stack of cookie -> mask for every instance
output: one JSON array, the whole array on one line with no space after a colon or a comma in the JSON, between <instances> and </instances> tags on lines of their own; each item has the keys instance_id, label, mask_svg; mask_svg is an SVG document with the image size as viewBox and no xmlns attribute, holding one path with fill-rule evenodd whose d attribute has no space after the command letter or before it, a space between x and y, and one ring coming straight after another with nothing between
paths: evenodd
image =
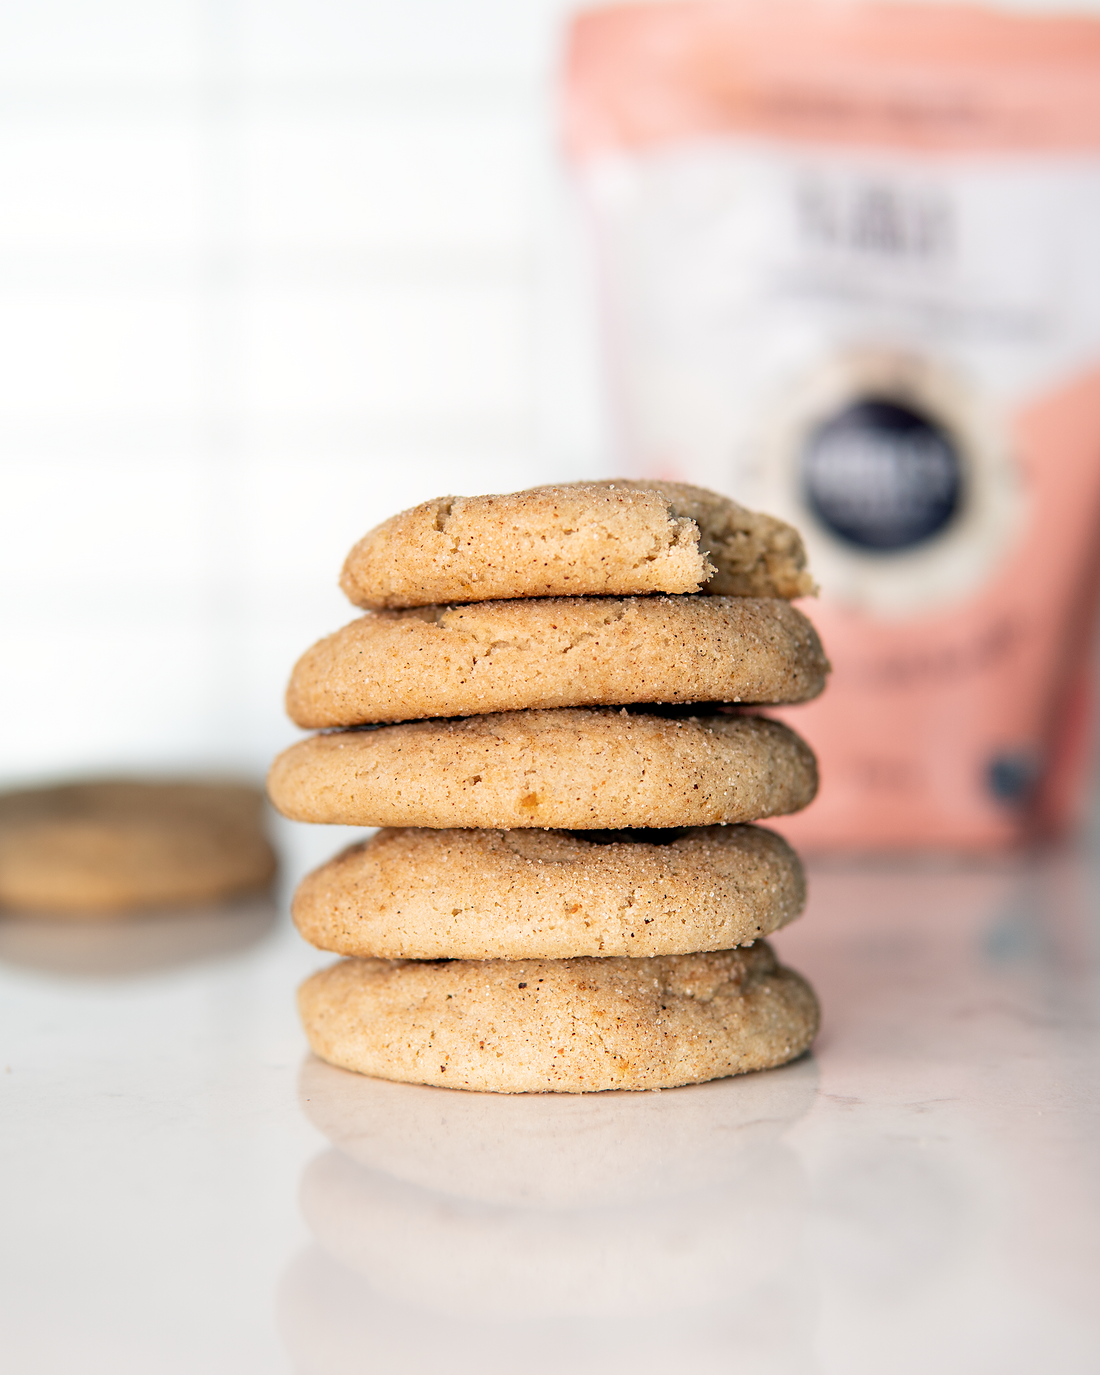
<instances>
[{"instance_id":1,"label":"stack of cookie","mask_svg":"<svg viewBox=\"0 0 1100 1375\"><path fill-rule=\"evenodd\" d=\"M284 815L304 821L385 828L305 878L294 899L294 919L308 941L348 957L306 981L299 997L312 1049L330 1063L383 1078L501 1092L661 1088L777 1065L802 1053L817 1030L817 1000L801 976L779 966L763 937L799 915L805 886L796 856L778 835L744 823L804 808L817 790L814 755L792 731L741 706L806 701L821 692L828 667L813 627L787 600L812 590L799 537L789 526L700 489L675 484L616 481L544 488L503 496L435 500L396 516L366 536L348 556L340 586L369 613L309 650L293 671L287 709L297 725L323 730L278 757L269 776L270 797Z\"/></svg>"}]
</instances>

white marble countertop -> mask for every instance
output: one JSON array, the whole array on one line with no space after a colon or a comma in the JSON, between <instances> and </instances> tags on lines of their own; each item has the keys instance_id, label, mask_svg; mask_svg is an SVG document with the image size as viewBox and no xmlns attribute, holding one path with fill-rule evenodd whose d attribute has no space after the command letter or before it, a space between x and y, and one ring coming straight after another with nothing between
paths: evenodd
<instances>
[{"instance_id":1,"label":"white marble countertop","mask_svg":"<svg viewBox=\"0 0 1100 1375\"><path fill-rule=\"evenodd\" d=\"M781 1071L657 1094L502 1098L365 1081L307 1059L293 1006L293 985L326 958L302 945L276 907L96 930L0 921L0 1366L23 1375L410 1372L765 1372L776 1375L1092 1373L1100 1368L1099 858L1069 850L1028 861L817 866L807 916L774 943L819 989L826 1015L813 1055Z\"/></svg>"}]
</instances>

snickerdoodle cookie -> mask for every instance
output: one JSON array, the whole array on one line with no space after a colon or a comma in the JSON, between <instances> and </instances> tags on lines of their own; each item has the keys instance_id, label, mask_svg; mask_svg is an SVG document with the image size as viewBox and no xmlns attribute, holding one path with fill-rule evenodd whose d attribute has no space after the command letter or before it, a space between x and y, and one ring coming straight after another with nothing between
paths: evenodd
<instances>
[{"instance_id":1,"label":"snickerdoodle cookie","mask_svg":"<svg viewBox=\"0 0 1100 1375\"><path fill-rule=\"evenodd\" d=\"M344 565L340 586L356 605L376 609L529 597L687 593L790 598L813 592L800 535L782 520L752 512L719 494L683 484L618 479L611 481L550 486L509 494L435 499L390 518L355 544Z\"/></svg>"},{"instance_id":2,"label":"snickerdoodle cookie","mask_svg":"<svg viewBox=\"0 0 1100 1375\"><path fill-rule=\"evenodd\" d=\"M608 709L521 710L452 720L422 721L318 735L295 744L276 759L268 778L269 797L280 812L294 820L345 825L444 827L602 829L711 825L748 821L796 811L811 802L817 787L816 761L809 747L785 725L764 718L717 713L679 716Z\"/></svg>"},{"instance_id":3,"label":"snickerdoodle cookie","mask_svg":"<svg viewBox=\"0 0 1100 1375\"><path fill-rule=\"evenodd\" d=\"M812 699L823 689L828 665L812 623L786 600L729 597L659 596L626 598L531 598L452 607L438 606L368 614L313 646L296 664L287 694L287 713L301 727L315 728L523 709L656 702L706 702L793 703Z\"/></svg>"},{"instance_id":4,"label":"snickerdoodle cookie","mask_svg":"<svg viewBox=\"0 0 1100 1375\"><path fill-rule=\"evenodd\" d=\"M423 961L346 959L310 977L299 991L299 1008L314 1053L331 1063L377 1077L491 1092L572 1092L670 1087L783 1064L809 1047L818 1026L818 1007L811 988L798 974L779 966L767 942L733 950L638 959L585 957L559 960Z\"/></svg>"},{"instance_id":5,"label":"snickerdoodle cookie","mask_svg":"<svg viewBox=\"0 0 1100 1375\"><path fill-rule=\"evenodd\" d=\"M263 831L263 794L251 787L227 783L155 782L109 780L30 790L0 796L0 907L78 916L199 903L265 888L274 876L275 857Z\"/></svg>"},{"instance_id":6,"label":"snickerdoodle cookie","mask_svg":"<svg viewBox=\"0 0 1100 1375\"><path fill-rule=\"evenodd\" d=\"M754 941L797 917L805 901L805 884L798 858L784 840L763 828L743 825L663 831L610 832L592 831L386 829L348 849L306 877L293 898L293 917L303 937L317 947L346 955L422 959L515 959L581 956L649 956L725 949Z\"/></svg>"}]
</instances>

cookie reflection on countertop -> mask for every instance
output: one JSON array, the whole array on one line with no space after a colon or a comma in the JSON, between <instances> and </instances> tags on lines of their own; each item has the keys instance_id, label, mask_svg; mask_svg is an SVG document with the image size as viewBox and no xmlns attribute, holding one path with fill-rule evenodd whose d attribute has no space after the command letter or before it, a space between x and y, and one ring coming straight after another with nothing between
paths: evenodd
<instances>
[{"instance_id":1,"label":"cookie reflection on countertop","mask_svg":"<svg viewBox=\"0 0 1100 1375\"><path fill-rule=\"evenodd\" d=\"M556 1208L605 1207L641 1200L676 1197L739 1178L753 1159L810 1109L817 1091L818 1067L811 1055L775 1070L657 1092L609 1092L596 1095L504 1095L472 1093L366 1078L310 1058L302 1065L298 1095L305 1115L332 1143L358 1162L401 1181L459 1197L503 1205Z\"/></svg>"},{"instance_id":2,"label":"cookie reflection on countertop","mask_svg":"<svg viewBox=\"0 0 1100 1375\"><path fill-rule=\"evenodd\" d=\"M806 1057L778 1070L654 1093L614 1092L582 1096L476 1094L363 1078L310 1058L300 1074L300 1099L307 1116L336 1144L308 1164L301 1182L300 1210L317 1246L299 1257L283 1279L279 1321L299 1371L333 1375L357 1369L368 1339L374 1367L414 1372L446 1365L451 1372L662 1370L728 1371L735 1351L738 1371L803 1372L812 1369L811 1342L816 1306L802 1239L806 1182L797 1155L781 1138L810 1108L817 1094L818 1066Z\"/></svg>"},{"instance_id":3,"label":"cookie reflection on countertop","mask_svg":"<svg viewBox=\"0 0 1100 1375\"><path fill-rule=\"evenodd\" d=\"M130 914L124 922L96 923L50 922L38 914L28 917L6 912L0 920L0 963L65 978L108 979L135 977L191 964L222 959L252 947L274 933L278 923L278 909L271 898L259 895L218 906Z\"/></svg>"},{"instance_id":4,"label":"cookie reflection on countertop","mask_svg":"<svg viewBox=\"0 0 1100 1375\"><path fill-rule=\"evenodd\" d=\"M805 1186L796 1156L780 1142L755 1152L737 1181L665 1201L555 1211L484 1204L401 1183L332 1149L314 1159L304 1173L300 1193L301 1213L312 1235L324 1251L392 1299L445 1314L491 1318L647 1317L656 1305L663 1314L727 1311L732 1293L747 1301L759 1286L778 1279L797 1256Z\"/></svg>"},{"instance_id":5,"label":"cookie reflection on countertop","mask_svg":"<svg viewBox=\"0 0 1100 1375\"><path fill-rule=\"evenodd\" d=\"M516 1375L619 1375L663 1375L682 1370L704 1375L819 1375L812 1344L816 1304L807 1270L792 1258L790 1267L773 1282L759 1285L746 1300L731 1290L726 1307L710 1312L663 1316L659 1278L651 1276L646 1286L651 1306L645 1319L563 1318L544 1320L443 1316L416 1305L394 1303L315 1247L300 1253L282 1278L278 1302L279 1326L298 1375L362 1375L365 1369L413 1375Z\"/></svg>"}]
</instances>

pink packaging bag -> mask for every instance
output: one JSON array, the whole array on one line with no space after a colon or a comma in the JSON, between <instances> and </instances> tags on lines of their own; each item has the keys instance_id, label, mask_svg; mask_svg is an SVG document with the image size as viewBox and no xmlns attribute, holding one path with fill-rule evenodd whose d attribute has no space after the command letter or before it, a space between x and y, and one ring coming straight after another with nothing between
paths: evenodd
<instances>
[{"instance_id":1,"label":"pink packaging bag","mask_svg":"<svg viewBox=\"0 0 1100 1375\"><path fill-rule=\"evenodd\" d=\"M976 8L731 2L637 5L581 14L572 28L567 77L567 133L596 242L611 383L626 465L635 473L699 483L786 518L803 530L822 596L802 605L818 626L835 669L824 698L781 713L818 751L824 787L813 807L777 827L806 848L999 847L1064 828L1076 812L1089 762L1091 632L1100 573L1100 22L1087 18L1014 16Z\"/></svg>"}]
</instances>

